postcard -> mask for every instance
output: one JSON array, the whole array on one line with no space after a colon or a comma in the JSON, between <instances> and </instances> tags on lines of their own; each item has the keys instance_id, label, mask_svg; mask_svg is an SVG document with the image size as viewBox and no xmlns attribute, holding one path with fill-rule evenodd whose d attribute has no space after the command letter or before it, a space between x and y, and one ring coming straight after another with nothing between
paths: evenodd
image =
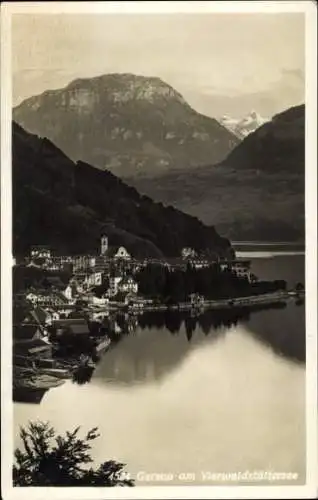
<instances>
[{"instance_id":1,"label":"postcard","mask_svg":"<svg viewBox=\"0 0 318 500\"><path fill-rule=\"evenodd\" d=\"M317 491L317 95L316 5L311 1L231 2L52 2L4 2L1 7L1 191L2 471L3 500L139 498L315 498Z\"/></svg>"}]
</instances>

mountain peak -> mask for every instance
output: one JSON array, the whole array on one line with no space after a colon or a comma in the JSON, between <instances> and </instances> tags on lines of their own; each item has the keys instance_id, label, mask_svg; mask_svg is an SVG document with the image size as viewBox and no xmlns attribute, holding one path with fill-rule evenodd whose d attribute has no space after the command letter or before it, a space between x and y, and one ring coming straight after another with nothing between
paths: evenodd
<instances>
[{"instance_id":1,"label":"mountain peak","mask_svg":"<svg viewBox=\"0 0 318 500\"><path fill-rule=\"evenodd\" d=\"M91 78L81 78L74 80L68 84L65 90L73 92L81 92L102 93L107 97L109 101L125 103L134 100L144 100L153 103L157 99L174 99L187 106L186 102L182 96L168 84L158 77L138 75L130 73L110 73Z\"/></svg>"},{"instance_id":2,"label":"mountain peak","mask_svg":"<svg viewBox=\"0 0 318 500\"><path fill-rule=\"evenodd\" d=\"M233 118L229 116L225 116L220 119L220 123L229 130L235 134L238 138L242 139L248 135L253 132L262 125L268 121L268 119L263 117L255 110L251 110L245 117L241 118Z\"/></svg>"},{"instance_id":3,"label":"mountain peak","mask_svg":"<svg viewBox=\"0 0 318 500\"><path fill-rule=\"evenodd\" d=\"M216 120L200 114L190 107L178 91L158 77L137 75L129 73L115 73L73 80L66 87L33 97L23 102L13 110L13 118L28 131L41 136L46 136L74 160L83 160L104 170L110 170L120 177L129 178L139 175L159 175L172 169L190 168L222 161L239 141L230 131L224 129Z\"/></svg>"}]
</instances>

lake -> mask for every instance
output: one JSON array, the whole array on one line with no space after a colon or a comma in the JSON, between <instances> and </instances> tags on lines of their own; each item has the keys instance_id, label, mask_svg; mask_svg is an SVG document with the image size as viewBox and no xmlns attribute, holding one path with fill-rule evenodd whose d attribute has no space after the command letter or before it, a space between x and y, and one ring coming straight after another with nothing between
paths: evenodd
<instances>
[{"instance_id":1,"label":"lake","mask_svg":"<svg viewBox=\"0 0 318 500\"><path fill-rule=\"evenodd\" d=\"M47 391L40 404L14 404L14 422L17 446L19 426L35 419L48 420L60 432L82 426L83 433L97 425L102 436L94 444L93 455L97 463L112 458L124 462L133 478L137 478L136 485L193 485L238 484L225 476L221 479L211 474L262 471L297 473L297 479L281 481L275 484L304 484L306 468L305 383L305 307L292 301L284 308L277 308L254 312L207 312L199 317L175 314L147 314L141 317L138 326L124 337L102 357L89 384L79 385L68 380L62 387ZM252 259L252 271L262 279L285 279L292 286L299 282L304 283L304 255L288 255ZM260 480L252 484L267 484Z\"/></svg>"}]
</instances>

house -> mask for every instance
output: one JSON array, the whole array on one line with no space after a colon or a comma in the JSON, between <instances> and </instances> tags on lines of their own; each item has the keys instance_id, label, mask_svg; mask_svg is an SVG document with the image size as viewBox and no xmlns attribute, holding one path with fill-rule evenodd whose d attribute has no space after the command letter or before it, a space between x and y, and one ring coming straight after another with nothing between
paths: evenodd
<instances>
[{"instance_id":1,"label":"house","mask_svg":"<svg viewBox=\"0 0 318 500\"><path fill-rule=\"evenodd\" d=\"M90 334L88 324L85 318L81 317L82 318L75 318L69 319L59 320L53 323L53 328L56 328L56 336L62 336L63 334L78 335L85 335L89 336Z\"/></svg>"},{"instance_id":2,"label":"house","mask_svg":"<svg viewBox=\"0 0 318 500\"><path fill-rule=\"evenodd\" d=\"M68 270L72 273L73 267L73 261L72 256L53 256L49 261L46 267L49 270L55 271Z\"/></svg>"},{"instance_id":3,"label":"house","mask_svg":"<svg viewBox=\"0 0 318 500\"><path fill-rule=\"evenodd\" d=\"M190 259L188 262L192 265L194 269L200 269L207 268L210 266L210 262L206 259L200 258L196 258L194 259Z\"/></svg>"},{"instance_id":4,"label":"house","mask_svg":"<svg viewBox=\"0 0 318 500\"><path fill-rule=\"evenodd\" d=\"M108 249L108 237L105 235L104 234L101 238L101 244L100 255L102 256L106 254Z\"/></svg>"},{"instance_id":5,"label":"house","mask_svg":"<svg viewBox=\"0 0 318 500\"><path fill-rule=\"evenodd\" d=\"M33 291L28 293L27 292L26 299L34 305L38 303L39 295L37 292Z\"/></svg>"},{"instance_id":6,"label":"house","mask_svg":"<svg viewBox=\"0 0 318 500\"><path fill-rule=\"evenodd\" d=\"M109 288L107 294L107 295L112 296L116 295L118 291L118 286L122 279L122 275L121 275L118 273L113 273L109 278Z\"/></svg>"},{"instance_id":7,"label":"house","mask_svg":"<svg viewBox=\"0 0 318 500\"><path fill-rule=\"evenodd\" d=\"M86 255L78 255L72 257L73 270L76 271L85 270L87 271L95 267L96 260L96 256Z\"/></svg>"},{"instance_id":8,"label":"house","mask_svg":"<svg viewBox=\"0 0 318 500\"><path fill-rule=\"evenodd\" d=\"M51 326L52 325L54 321L56 321L60 319L60 314L58 311L51 308L46 308L45 310L48 316L48 319L46 324Z\"/></svg>"},{"instance_id":9,"label":"house","mask_svg":"<svg viewBox=\"0 0 318 500\"><path fill-rule=\"evenodd\" d=\"M93 272L88 274L87 273L85 280L84 279L84 284L88 287L100 286L102 283L102 272Z\"/></svg>"},{"instance_id":10,"label":"house","mask_svg":"<svg viewBox=\"0 0 318 500\"><path fill-rule=\"evenodd\" d=\"M34 305L45 307L64 306L68 304L68 300L63 294L58 291L44 290L41 289L27 294L26 298Z\"/></svg>"},{"instance_id":11,"label":"house","mask_svg":"<svg viewBox=\"0 0 318 500\"><path fill-rule=\"evenodd\" d=\"M220 269L222 271L227 271L231 270L231 262L229 261L223 261L219 263Z\"/></svg>"},{"instance_id":12,"label":"house","mask_svg":"<svg viewBox=\"0 0 318 500\"><path fill-rule=\"evenodd\" d=\"M97 310L93 310L89 313L89 317L90 321L96 321L100 322L104 320L108 317L109 317L109 311L103 310L95 311Z\"/></svg>"},{"instance_id":13,"label":"house","mask_svg":"<svg viewBox=\"0 0 318 500\"><path fill-rule=\"evenodd\" d=\"M63 294L70 303L72 301L74 297L74 293L76 292L76 288L74 283L69 283L63 291Z\"/></svg>"},{"instance_id":14,"label":"house","mask_svg":"<svg viewBox=\"0 0 318 500\"><path fill-rule=\"evenodd\" d=\"M41 245L35 245L37 246L32 246L31 249L30 255L32 260L37 258L50 259L51 259L51 251L49 247Z\"/></svg>"},{"instance_id":15,"label":"house","mask_svg":"<svg viewBox=\"0 0 318 500\"><path fill-rule=\"evenodd\" d=\"M109 271L110 269L110 262L106 255L100 255L102 256L97 256L95 259L95 263L94 270L97 272L102 272L104 273Z\"/></svg>"},{"instance_id":16,"label":"house","mask_svg":"<svg viewBox=\"0 0 318 500\"><path fill-rule=\"evenodd\" d=\"M92 296L90 300L90 302L92 305L99 306L104 306L108 305L109 301L109 299L105 297L102 297L100 298L93 295Z\"/></svg>"},{"instance_id":17,"label":"house","mask_svg":"<svg viewBox=\"0 0 318 500\"><path fill-rule=\"evenodd\" d=\"M51 251L48 247L40 246L35 246L31 248L29 266L32 265L36 267L38 267L46 269L51 266L52 266L52 258Z\"/></svg>"},{"instance_id":18,"label":"house","mask_svg":"<svg viewBox=\"0 0 318 500\"><path fill-rule=\"evenodd\" d=\"M194 258L196 257L196 253L194 249L189 247L184 247L181 252L181 254L182 258L186 259L187 258Z\"/></svg>"},{"instance_id":19,"label":"house","mask_svg":"<svg viewBox=\"0 0 318 500\"><path fill-rule=\"evenodd\" d=\"M138 285L136 281L130 276L125 276L127 277L122 278L120 282L118 284L118 291L121 292L132 292L136 294L138 293Z\"/></svg>"},{"instance_id":20,"label":"house","mask_svg":"<svg viewBox=\"0 0 318 500\"><path fill-rule=\"evenodd\" d=\"M80 324L76 324L72 323L69 328L69 333L72 335L81 335L90 336L90 331L87 322Z\"/></svg>"},{"instance_id":21,"label":"house","mask_svg":"<svg viewBox=\"0 0 318 500\"><path fill-rule=\"evenodd\" d=\"M103 275L102 271L87 271L81 272L77 271L72 279L69 284L73 289L73 293L76 291L80 293L86 290L91 287L100 286L103 280Z\"/></svg>"},{"instance_id":22,"label":"house","mask_svg":"<svg viewBox=\"0 0 318 500\"><path fill-rule=\"evenodd\" d=\"M121 246L111 246L106 250L104 255L106 256L110 259L121 260L130 260L131 256L125 247Z\"/></svg>"},{"instance_id":23,"label":"house","mask_svg":"<svg viewBox=\"0 0 318 500\"><path fill-rule=\"evenodd\" d=\"M249 282L251 282L251 272L250 270L251 262L247 260L244 260L240 261L233 261L231 266L232 268L232 272L234 272L235 273L237 277L242 278L248 279Z\"/></svg>"},{"instance_id":24,"label":"house","mask_svg":"<svg viewBox=\"0 0 318 500\"><path fill-rule=\"evenodd\" d=\"M74 310L72 306L66 306L68 305L62 306L64 305L55 306L60 318L60 319L64 318L64 319L69 317L72 313Z\"/></svg>"}]
</instances>

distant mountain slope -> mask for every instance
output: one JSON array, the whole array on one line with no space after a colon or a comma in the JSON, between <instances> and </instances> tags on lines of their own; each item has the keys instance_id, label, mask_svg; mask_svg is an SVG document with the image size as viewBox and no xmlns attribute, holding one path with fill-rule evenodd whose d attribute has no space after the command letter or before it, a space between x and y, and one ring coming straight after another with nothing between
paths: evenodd
<instances>
[{"instance_id":1,"label":"distant mountain slope","mask_svg":"<svg viewBox=\"0 0 318 500\"><path fill-rule=\"evenodd\" d=\"M146 178L129 180L130 183L138 187L139 191L149 194L153 198L173 205L186 212L198 217L207 224L213 224L221 233L234 240L288 241L303 240L305 231L304 205L305 159L305 106L301 105L290 109L278 115L245 138L229 155L222 163L216 166L206 166L198 169L194 172L172 172L154 182Z\"/></svg>"},{"instance_id":2,"label":"distant mountain slope","mask_svg":"<svg viewBox=\"0 0 318 500\"><path fill-rule=\"evenodd\" d=\"M13 110L13 119L30 132L49 138L69 156L74 160L86 161L102 169L107 169L121 177L130 177L138 175L160 175L174 169L186 169L209 163L221 162L239 141L234 135L212 118L199 114L188 105L180 94L159 78L139 76L130 74L110 74L88 79L77 79L64 88L45 92L41 95L32 97L23 102Z\"/></svg>"},{"instance_id":3,"label":"distant mountain slope","mask_svg":"<svg viewBox=\"0 0 318 500\"><path fill-rule=\"evenodd\" d=\"M256 112L252 111L247 115L243 118L238 119L232 118L229 116L224 116L218 120L222 125L242 140L248 135L256 130L265 123L269 121L267 118L264 118Z\"/></svg>"},{"instance_id":4,"label":"distant mountain slope","mask_svg":"<svg viewBox=\"0 0 318 500\"><path fill-rule=\"evenodd\" d=\"M305 160L305 105L299 105L291 108L273 117L271 121L266 123L259 128L252 134L246 137L227 157L222 163L236 169L247 168L259 171L270 172L280 172L304 174Z\"/></svg>"},{"instance_id":5,"label":"distant mountain slope","mask_svg":"<svg viewBox=\"0 0 318 500\"><path fill-rule=\"evenodd\" d=\"M171 207L166 208L160 203L154 203L150 198L143 196L109 172L103 172L83 162L74 163L46 138L42 139L28 133L13 122L13 246L15 255L22 255L29 251L31 244L49 244L59 253L98 252L99 240L102 233L108 234L111 244L124 244L134 256L170 256L179 255L183 246L191 246L200 250L207 248L221 255L225 254L231 249L228 240L221 238L212 227L205 226L198 220Z\"/></svg>"}]
</instances>

